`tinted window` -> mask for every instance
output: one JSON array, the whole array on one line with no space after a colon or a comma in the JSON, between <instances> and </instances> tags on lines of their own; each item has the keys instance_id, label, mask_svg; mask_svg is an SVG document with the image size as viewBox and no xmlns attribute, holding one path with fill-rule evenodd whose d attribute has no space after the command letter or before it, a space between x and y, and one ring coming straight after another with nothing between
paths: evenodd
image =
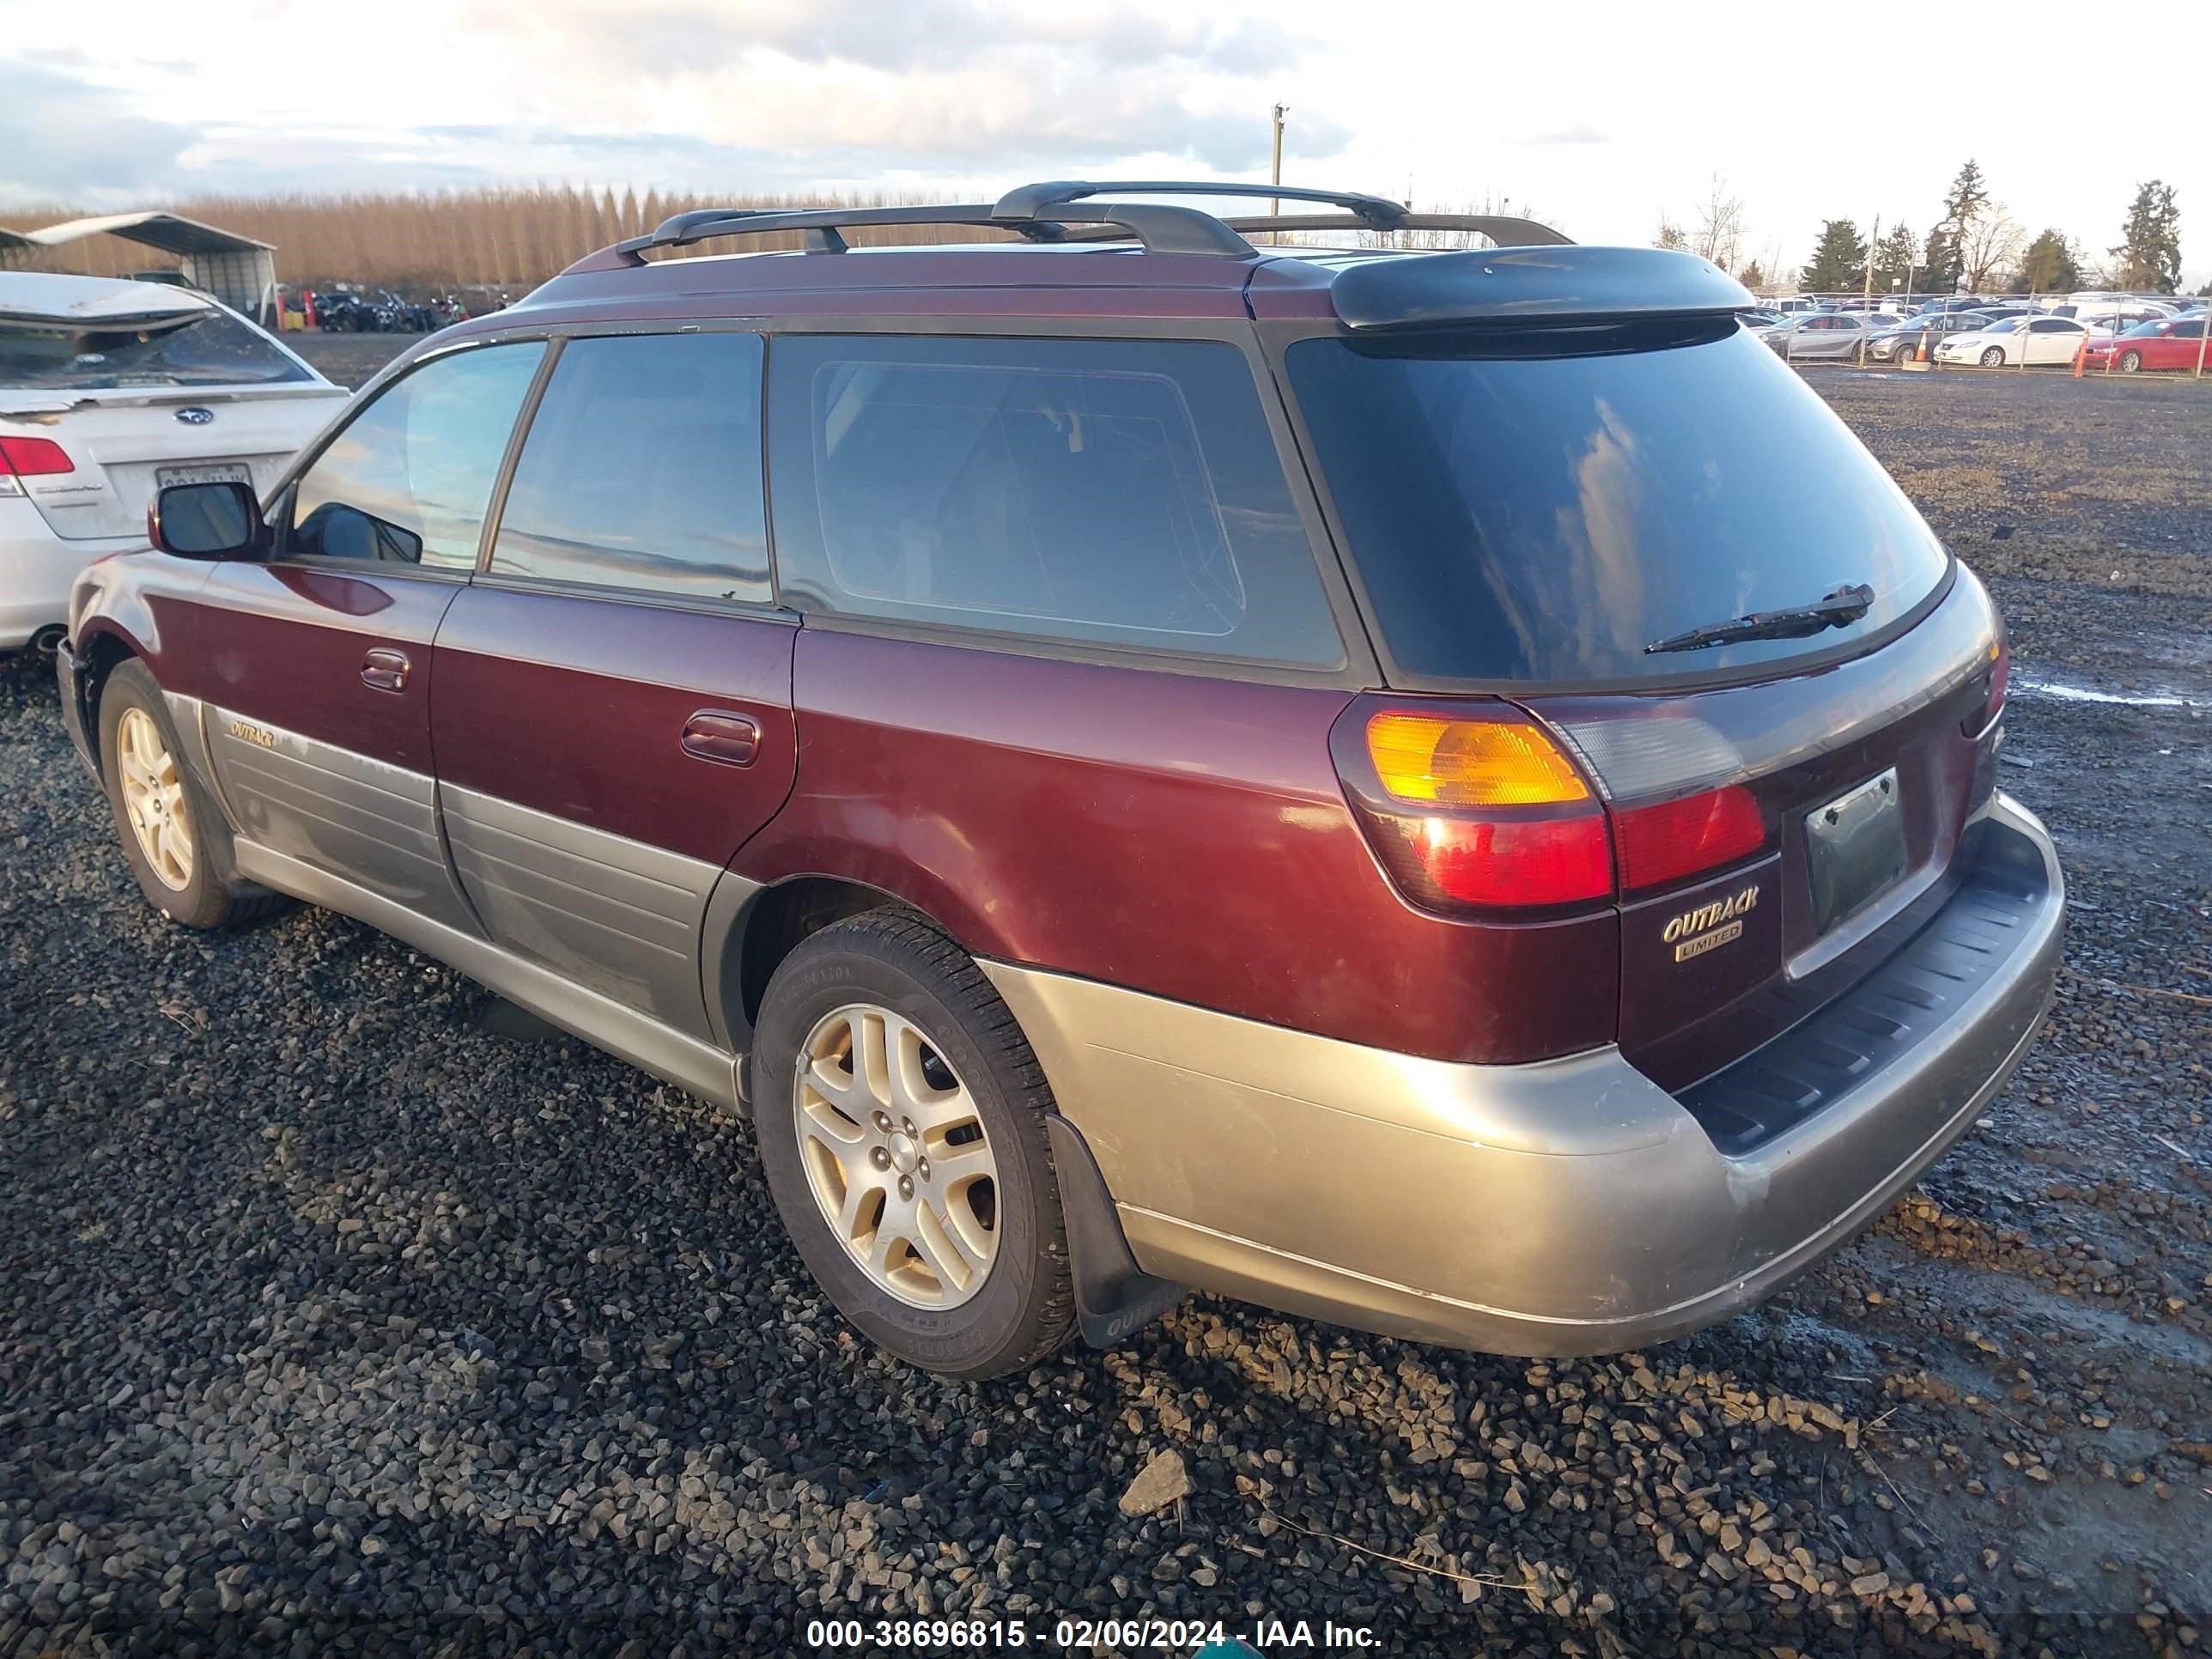
<instances>
[{"instance_id":1,"label":"tinted window","mask_svg":"<svg viewBox=\"0 0 2212 1659\"><path fill-rule=\"evenodd\" d=\"M431 360L384 390L343 428L298 482L286 550L291 556L371 559L456 568L473 567L489 497L518 412L543 353L542 343L532 342L468 349Z\"/></svg>"},{"instance_id":2,"label":"tinted window","mask_svg":"<svg viewBox=\"0 0 2212 1659\"><path fill-rule=\"evenodd\" d=\"M1828 649L1893 623L1929 595L1947 569L1945 552L1900 491L1816 393L1757 341L1733 330L1696 332L1682 343L1571 356L1504 355L1546 349L1513 334L1449 356L1431 343L1390 349L1331 337L1295 343L1287 352L1290 375L1373 609L1397 662L1419 675L1499 682L1610 682L1741 667ZM1694 653L1646 653L1647 642L1753 611L1799 606L1861 582L1874 588L1872 609L1860 623L1808 638L1745 641Z\"/></svg>"},{"instance_id":3,"label":"tinted window","mask_svg":"<svg viewBox=\"0 0 2212 1659\"><path fill-rule=\"evenodd\" d=\"M63 328L40 324L0 322L0 387L80 390L270 384L308 381L313 376L258 331L228 312L210 308L159 318L129 330Z\"/></svg>"},{"instance_id":4,"label":"tinted window","mask_svg":"<svg viewBox=\"0 0 2212 1659\"><path fill-rule=\"evenodd\" d=\"M1243 355L1231 345L1189 342L1008 340L787 336L777 340L771 380L771 444L780 579L786 599L829 611L1321 666L1343 660L1334 625Z\"/></svg>"},{"instance_id":5,"label":"tinted window","mask_svg":"<svg viewBox=\"0 0 2212 1659\"><path fill-rule=\"evenodd\" d=\"M493 570L516 575L635 587L714 599L766 600L769 593L761 476L760 405L761 340L749 333L689 333L574 339L562 350L533 419L504 506L490 562Z\"/></svg>"}]
</instances>

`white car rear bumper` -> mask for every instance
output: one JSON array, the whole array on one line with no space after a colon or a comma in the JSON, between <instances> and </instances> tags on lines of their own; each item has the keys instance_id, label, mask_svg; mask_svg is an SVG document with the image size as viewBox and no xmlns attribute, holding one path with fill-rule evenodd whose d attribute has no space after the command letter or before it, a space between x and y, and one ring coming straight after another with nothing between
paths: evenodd
<instances>
[{"instance_id":1,"label":"white car rear bumper","mask_svg":"<svg viewBox=\"0 0 2212 1659\"><path fill-rule=\"evenodd\" d=\"M77 574L95 558L146 545L143 536L66 541L56 536L31 501L21 496L0 496L0 653L20 650L46 628L67 624L70 592Z\"/></svg>"}]
</instances>

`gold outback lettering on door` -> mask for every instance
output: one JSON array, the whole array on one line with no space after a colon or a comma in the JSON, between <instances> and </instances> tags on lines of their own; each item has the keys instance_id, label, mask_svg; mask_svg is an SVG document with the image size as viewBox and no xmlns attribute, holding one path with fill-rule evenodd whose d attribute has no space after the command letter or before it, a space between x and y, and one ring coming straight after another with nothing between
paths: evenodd
<instances>
[{"instance_id":1,"label":"gold outback lettering on door","mask_svg":"<svg viewBox=\"0 0 2212 1659\"><path fill-rule=\"evenodd\" d=\"M1739 938L1744 930L1741 918L1756 907L1760 890L1755 883L1724 897L1675 915L1667 922L1662 938L1674 947L1674 959L1679 963L1697 957Z\"/></svg>"}]
</instances>

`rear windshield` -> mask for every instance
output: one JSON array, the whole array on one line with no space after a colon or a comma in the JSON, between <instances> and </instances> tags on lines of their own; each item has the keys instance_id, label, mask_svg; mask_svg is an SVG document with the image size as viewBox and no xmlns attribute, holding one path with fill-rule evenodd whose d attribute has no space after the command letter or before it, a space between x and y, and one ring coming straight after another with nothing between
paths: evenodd
<instances>
[{"instance_id":1,"label":"rear windshield","mask_svg":"<svg viewBox=\"0 0 2212 1659\"><path fill-rule=\"evenodd\" d=\"M1288 349L1289 374L1377 623L1398 667L1416 676L1498 682L1588 684L1724 672L1825 651L1876 632L1927 599L1947 571L1947 553L1888 476L1796 373L1732 321L1680 344L1596 355L1500 356L1495 344L1449 356L1433 343L1391 349L1334 337L1300 341ZM1799 607L1858 584L1875 594L1863 619L1804 638L1745 641L1697 650L1647 653L1647 643L1758 611Z\"/></svg>"},{"instance_id":2,"label":"rear windshield","mask_svg":"<svg viewBox=\"0 0 2212 1659\"><path fill-rule=\"evenodd\" d=\"M254 328L227 312L212 309L127 329L80 329L42 324L0 322L0 388L13 390L102 390L271 384L309 380L309 374Z\"/></svg>"}]
</instances>

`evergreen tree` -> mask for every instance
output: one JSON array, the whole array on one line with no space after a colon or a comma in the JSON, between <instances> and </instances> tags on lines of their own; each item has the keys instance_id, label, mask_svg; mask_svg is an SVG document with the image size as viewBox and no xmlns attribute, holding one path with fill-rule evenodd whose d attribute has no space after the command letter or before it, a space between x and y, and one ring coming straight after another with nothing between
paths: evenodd
<instances>
[{"instance_id":1,"label":"evergreen tree","mask_svg":"<svg viewBox=\"0 0 2212 1659\"><path fill-rule=\"evenodd\" d=\"M2178 234L2179 216L2174 188L2154 179L2139 186L2124 226L2123 242L2112 249L2117 287L2172 294L2179 283L2180 262Z\"/></svg>"},{"instance_id":2,"label":"evergreen tree","mask_svg":"<svg viewBox=\"0 0 2212 1659\"><path fill-rule=\"evenodd\" d=\"M1922 287L1930 294L1952 294L1957 291L1964 264L1957 237L1950 226L1940 222L1928 231L1923 241Z\"/></svg>"},{"instance_id":3,"label":"evergreen tree","mask_svg":"<svg viewBox=\"0 0 2212 1659\"><path fill-rule=\"evenodd\" d=\"M1853 221L1847 219L1826 220L1812 258L1801 274L1802 287L1812 293L1834 293L1859 289L1863 284L1868 249Z\"/></svg>"},{"instance_id":4,"label":"evergreen tree","mask_svg":"<svg viewBox=\"0 0 2212 1659\"><path fill-rule=\"evenodd\" d=\"M1923 265L1928 292L1955 293L1965 273L1966 261L1963 246L1972 225L1987 209L1990 198L1986 181L1978 163L1970 157L1962 166L1946 194L1943 216L1923 240Z\"/></svg>"},{"instance_id":5,"label":"evergreen tree","mask_svg":"<svg viewBox=\"0 0 2212 1659\"><path fill-rule=\"evenodd\" d=\"M2065 294L2083 286L2077 255L2063 234L2055 228L2045 228L2031 242L2022 258L2021 265L2013 284L2013 291L2020 293Z\"/></svg>"},{"instance_id":6,"label":"evergreen tree","mask_svg":"<svg viewBox=\"0 0 2212 1659\"><path fill-rule=\"evenodd\" d=\"M1920 289L1920 271L1916 261L1917 245L1911 231L1900 222L1879 243L1875 254L1874 287L1878 293Z\"/></svg>"},{"instance_id":7,"label":"evergreen tree","mask_svg":"<svg viewBox=\"0 0 2212 1659\"><path fill-rule=\"evenodd\" d=\"M1758 260L1754 259L1744 267L1739 274L1739 281L1747 288L1755 290L1766 285L1767 279Z\"/></svg>"},{"instance_id":8,"label":"evergreen tree","mask_svg":"<svg viewBox=\"0 0 2212 1659\"><path fill-rule=\"evenodd\" d=\"M1955 228L1962 228L1978 216L1988 205L1990 196L1984 176L1976 161L1970 157L1962 166L1947 194L1943 222Z\"/></svg>"}]
</instances>

